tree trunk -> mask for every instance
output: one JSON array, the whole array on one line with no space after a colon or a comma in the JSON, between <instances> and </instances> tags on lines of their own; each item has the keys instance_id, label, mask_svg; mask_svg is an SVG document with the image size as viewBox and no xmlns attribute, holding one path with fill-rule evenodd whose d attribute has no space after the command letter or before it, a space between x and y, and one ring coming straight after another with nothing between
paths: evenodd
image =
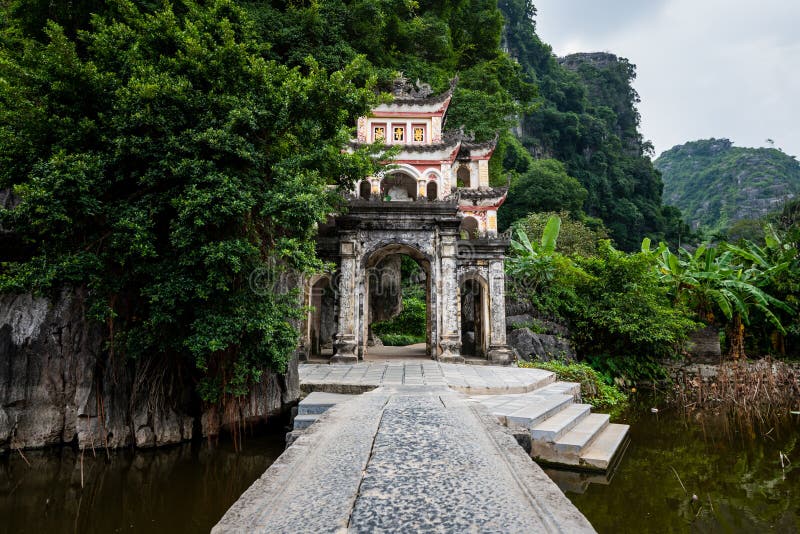
<instances>
[{"instance_id":1,"label":"tree trunk","mask_svg":"<svg viewBox=\"0 0 800 534\"><path fill-rule=\"evenodd\" d=\"M735 360L745 357L744 344L744 339L745 327L739 314L735 314L733 320L730 347L730 357Z\"/></svg>"}]
</instances>

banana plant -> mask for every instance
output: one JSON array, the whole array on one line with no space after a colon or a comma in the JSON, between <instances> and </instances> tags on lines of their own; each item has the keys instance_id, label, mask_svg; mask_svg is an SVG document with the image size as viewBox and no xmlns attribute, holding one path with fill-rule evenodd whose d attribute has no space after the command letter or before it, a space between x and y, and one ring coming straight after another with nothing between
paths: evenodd
<instances>
[{"instance_id":1,"label":"banana plant","mask_svg":"<svg viewBox=\"0 0 800 534\"><path fill-rule=\"evenodd\" d=\"M515 229L515 237L511 239L510 246L512 253L507 262L507 270L513 285L517 288L535 292L545 283L552 281L556 271L553 258L561 225L560 217L552 216L548 221L539 242L532 242L524 231L520 228Z\"/></svg>"},{"instance_id":2,"label":"banana plant","mask_svg":"<svg viewBox=\"0 0 800 534\"><path fill-rule=\"evenodd\" d=\"M756 246L751 244L744 248L726 245L721 253L715 247L701 246L693 254L682 248L675 254L665 248L657 258L657 269L662 282L672 287L676 301L684 301L708 324L712 324L716 318L714 312L718 310L730 325L731 337L730 355L734 358L744 357L744 343L745 327L749 326L752 313L757 310L772 323L779 332L784 333L784 328L774 310L779 309L792 313L792 308L762 289L764 283L787 267L788 263L775 264L769 261L769 256Z\"/></svg>"}]
</instances>

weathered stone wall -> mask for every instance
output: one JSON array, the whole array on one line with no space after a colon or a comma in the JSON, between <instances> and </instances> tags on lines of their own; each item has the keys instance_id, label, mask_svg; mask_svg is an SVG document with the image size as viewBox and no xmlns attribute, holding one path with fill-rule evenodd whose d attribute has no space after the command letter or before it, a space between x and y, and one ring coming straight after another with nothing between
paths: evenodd
<instances>
[{"instance_id":1,"label":"weathered stone wall","mask_svg":"<svg viewBox=\"0 0 800 534\"><path fill-rule=\"evenodd\" d=\"M201 414L191 379L178 373L154 372L159 366L157 361L132 361L106 352L103 327L86 321L83 292L64 291L55 302L29 295L0 295L0 451L12 448L31 448L75 442L81 447L119 447L133 444L139 447L168 445L190 439L199 432L210 433L226 422L217 412ZM283 407L299 398L298 361L294 357L285 377L265 373L264 383L240 406L240 415L248 420L263 418L281 411Z\"/></svg>"}]
</instances>

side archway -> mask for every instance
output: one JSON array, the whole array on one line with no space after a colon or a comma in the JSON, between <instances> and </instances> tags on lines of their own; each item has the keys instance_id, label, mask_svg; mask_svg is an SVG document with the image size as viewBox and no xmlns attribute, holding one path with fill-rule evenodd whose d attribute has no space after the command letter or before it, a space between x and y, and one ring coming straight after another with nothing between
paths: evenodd
<instances>
[{"instance_id":1,"label":"side archway","mask_svg":"<svg viewBox=\"0 0 800 534\"><path fill-rule=\"evenodd\" d=\"M490 343L489 335L490 315L490 309L488 283L483 277L477 274L469 274L460 281L460 298L462 355L483 358L487 357Z\"/></svg>"},{"instance_id":2,"label":"side archway","mask_svg":"<svg viewBox=\"0 0 800 534\"><path fill-rule=\"evenodd\" d=\"M475 239L479 237L479 221L475 217L471 216L465 216L462 221L459 227L459 232L462 239Z\"/></svg>"},{"instance_id":3,"label":"side archway","mask_svg":"<svg viewBox=\"0 0 800 534\"><path fill-rule=\"evenodd\" d=\"M427 184L426 192L427 194L426 196L428 201L434 201L438 199L438 184L432 181Z\"/></svg>"}]
</instances>

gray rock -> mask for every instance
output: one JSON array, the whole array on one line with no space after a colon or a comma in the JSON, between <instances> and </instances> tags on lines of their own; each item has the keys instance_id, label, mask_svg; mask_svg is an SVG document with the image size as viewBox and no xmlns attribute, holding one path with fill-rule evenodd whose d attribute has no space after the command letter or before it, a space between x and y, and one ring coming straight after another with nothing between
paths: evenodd
<instances>
[{"instance_id":1,"label":"gray rock","mask_svg":"<svg viewBox=\"0 0 800 534\"><path fill-rule=\"evenodd\" d=\"M509 345L515 350L521 359L529 361L533 360L544 361L549 361L555 359L570 361L574 360L576 356L574 350L568 341L562 338L556 336L545 334L536 334L527 328L521 328L512 331L509 335L508 340Z\"/></svg>"},{"instance_id":2,"label":"gray rock","mask_svg":"<svg viewBox=\"0 0 800 534\"><path fill-rule=\"evenodd\" d=\"M515 329L520 326L524 327L533 323L534 319L532 315L528 314L521 314L519 315L514 315L506 317L506 323L507 329L511 330Z\"/></svg>"},{"instance_id":3,"label":"gray rock","mask_svg":"<svg viewBox=\"0 0 800 534\"><path fill-rule=\"evenodd\" d=\"M149 378L146 362L128 360L118 355L112 356L105 349L104 326L88 322L85 316L84 291L65 291L55 301L24 295L0 295L0 449L41 447L77 441L80 448L119 447L134 444L141 447L173 444L193 438L194 424L189 404L194 386L188 377L174 383L171 390L179 392L171 398L154 397L164 388L155 387ZM265 419L299 398L299 382L296 357L290 362L285 377L265 372L263 381L245 401L240 403L240 415L246 420ZM203 414L204 423L210 418Z\"/></svg>"},{"instance_id":4,"label":"gray rock","mask_svg":"<svg viewBox=\"0 0 800 534\"><path fill-rule=\"evenodd\" d=\"M136 447L143 448L147 448L154 447L156 442L155 438L155 434L150 426L142 426L136 430L135 437L135 443Z\"/></svg>"}]
</instances>

